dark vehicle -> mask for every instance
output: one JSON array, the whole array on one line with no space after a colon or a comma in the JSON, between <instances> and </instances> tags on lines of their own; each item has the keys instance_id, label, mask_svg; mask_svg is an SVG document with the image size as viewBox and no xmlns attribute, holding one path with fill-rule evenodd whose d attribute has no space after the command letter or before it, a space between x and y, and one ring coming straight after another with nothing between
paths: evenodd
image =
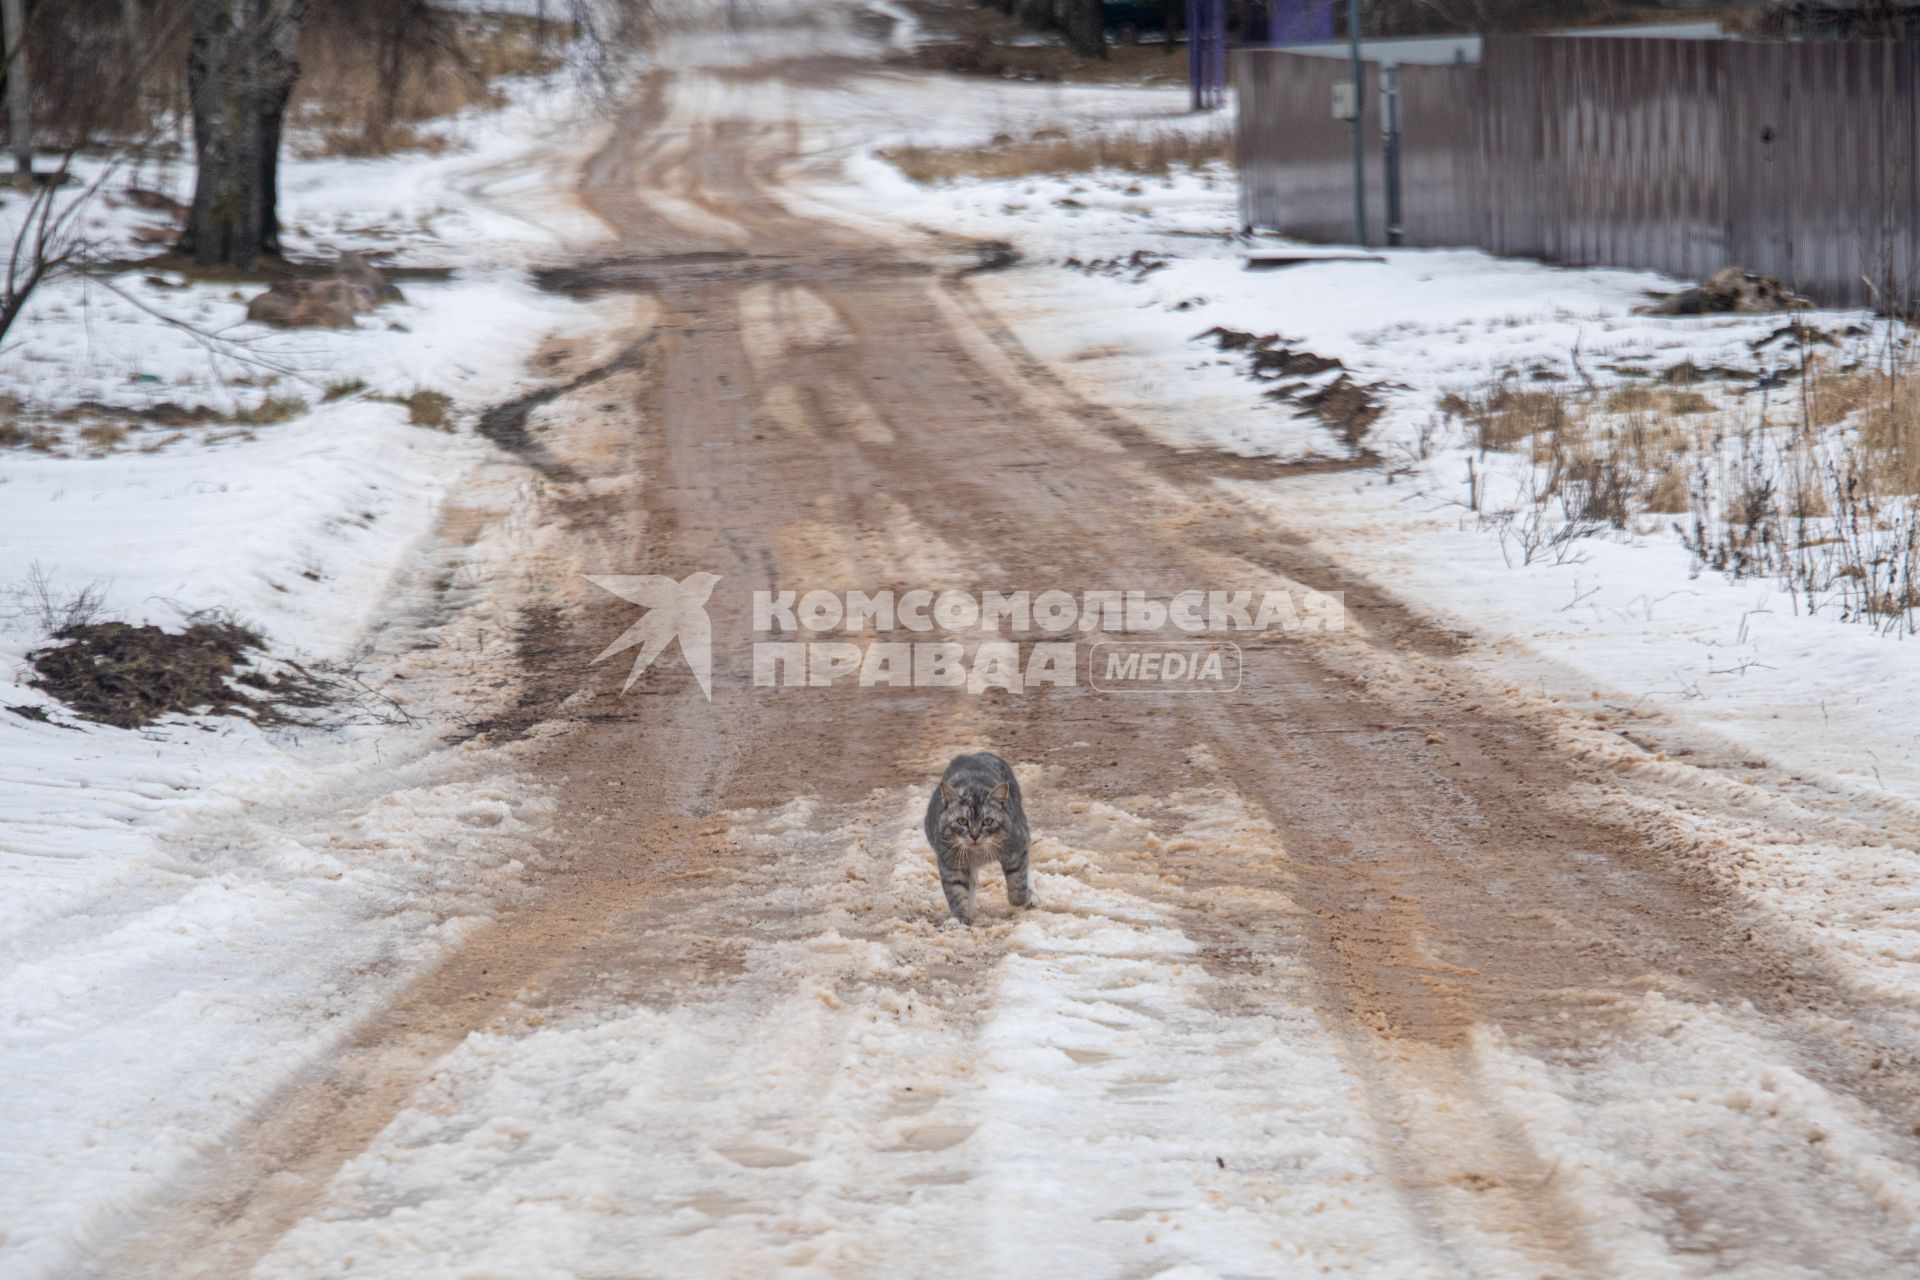
<instances>
[{"instance_id":1,"label":"dark vehicle","mask_svg":"<svg viewBox=\"0 0 1920 1280\"><path fill-rule=\"evenodd\" d=\"M1137 43L1144 35L1162 39L1166 33L1169 6L1154 0L1103 0L1103 19L1106 38L1110 44L1121 45Z\"/></svg>"}]
</instances>

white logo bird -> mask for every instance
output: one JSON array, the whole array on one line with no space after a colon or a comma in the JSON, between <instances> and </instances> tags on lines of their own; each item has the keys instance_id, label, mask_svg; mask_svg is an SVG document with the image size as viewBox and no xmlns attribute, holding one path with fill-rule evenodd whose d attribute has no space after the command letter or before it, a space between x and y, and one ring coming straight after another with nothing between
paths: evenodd
<instances>
[{"instance_id":1,"label":"white logo bird","mask_svg":"<svg viewBox=\"0 0 1920 1280\"><path fill-rule=\"evenodd\" d=\"M587 575L588 581L649 611L593 660L594 664L635 645L641 645L621 692L625 693L672 640L679 639L681 651L707 699L711 701L711 624L704 607L721 576L705 572L696 572L679 581L661 575Z\"/></svg>"}]
</instances>

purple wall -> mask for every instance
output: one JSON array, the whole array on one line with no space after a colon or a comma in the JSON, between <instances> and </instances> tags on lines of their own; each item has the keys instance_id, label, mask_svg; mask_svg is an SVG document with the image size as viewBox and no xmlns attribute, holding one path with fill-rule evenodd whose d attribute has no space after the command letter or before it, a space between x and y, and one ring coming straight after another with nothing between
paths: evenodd
<instances>
[{"instance_id":1,"label":"purple wall","mask_svg":"<svg viewBox=\"0 0 1920 1280\"><path fill-rule=\"evenodd\" d=\"M1271 0L1269 43L1286 44L1329 41L1335 37L1334 0Z\"/></svg>"}]
</instances>

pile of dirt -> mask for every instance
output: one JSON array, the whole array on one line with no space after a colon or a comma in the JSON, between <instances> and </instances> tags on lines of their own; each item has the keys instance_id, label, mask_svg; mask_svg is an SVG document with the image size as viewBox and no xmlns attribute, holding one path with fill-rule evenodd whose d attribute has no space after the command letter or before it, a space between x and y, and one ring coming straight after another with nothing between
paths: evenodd
<instances>
[{"instance_id":1,"label":"pile of dirt","mask_svg":"<svg viewBox=\"0 0 1920 1280\"><path fill-rule=\"evenodd\" d=\"M1165 255L1137 248L1129 256L1084 260L1071 256L1063 260L1062 266L1090 276L1099 275L1128 278L1134 283L1143 282L1147 276L1168 266L1169 262Z\"/></svg>"},{"instance_id":2,"label":"pile of dirt","mask_svg":"<svg viewBox=\"0 0 1920 1280\"><path fill-rule=\"evenodd\" d=\"M1276 334L1258 335L1217 326L1198 335L1196 340L1212 340L1220 351L1244 354L1247 360L1249 375L1258 381L1279 383L1265 393L1267 397L1306 410L1340 433L1349 446L1357 449L1385 409L1374 395L1381 384L1359 382L1351 376L1341 360L1311 352ZM1316 383L1305 380L1338 370L1335 378Z\"/></svg>"},{"instance_id":3,"label":"pile of dirt","mask_svg":"<svg viewBox=\"0 0 1920 1280\"><path fill-rule=\"evenodd\" d=\"M1021 256L1018 250L1007 241L988 239L967 242L965 248L973 257L973 261L955 273L960 277L989 273L1007 269L1017 264Z\"/></svg>"},{"instance_id":4,"label":"pile of dirt","mask_svg":"<svg viewBox=\"0 0 1920 1280\"><path fill-rule=\"evenodd\" d=\"M323 684L298 667L274 676L246 668L264 643L258 633L229 621L198 621L175 633L153 626L110 621L64 627L52 636L55 643L27 655L35 676L29 683L60 700L84 718L123 728L139 728L169 714L243 714L263 723L286 722L288 709L320 706L326 699Z\"/></svg>"},{"instance_id":5,"label":"pile of dirt","mask_svg":"<svg viewBox=\"0 0 1920 1280\"><path fill-rule=\"evenodd\" d=\"M401 293L382 273L359 255L343 254L332 270L316 276L291 277L275 281L268 289L248 302L247 319L281 328L325 327L332 328L353 328L359 316L367 314L384 302L403 300Z\"/></svg>"},{"instance_id":6,"label":"pile of dirt","mask_svg":"<svg viewBox=\"0 0 1920 1280\"><path fill-rule=\"evenodd\" d=\"M1288 344L1294 341L1273 334L1259 335L1217 326L1199 335L1200 339L1212 338L1220 351L1245 353L1249 363L1249 372L1256 380L1273 381L1285 378L1304 378L1345 367L1339 359L1322 356Z\"/></svg>"},{"instance_id":7,"label":"pile of dirt","mask_svg":"<svg viewBox=\"0 0 1920 1280\"><path fill-rule=\"evenodd\" d=\"M1698 365L1689 360L1684 360L1661 370L1660 380L1665 383L1678 386L1690 386L1713 381L1750 382L1761 376L1759 370L1745 369L1734 366L1719 364Z\"/></svg>"},{"instance_id":8,"label":"pile of dirt","mask_svg":"<svg viewBox=\"0 0 1920 1280\"><path fill-rule=\"evenodd\" d=\"M1797 310L1813 307L1811 302L1798 296L1778 280L1748 272L1738 266L1729 266L1717 272L1701 285L1664 297L1654 304L1640 309L1645 315L1684 316L1733 313L1754 314Z\"/></svg>"},{"instance_id":9,"label":"pile of dirt","mask_svg":"<svg viewBox=\"0 0 1920 1280\"><path fill-rule=\"evenodd\" d=\"M1287 399L1312 413L1340 433L1343 439L1350 447L1358 449L1385 409L1371 394L1377 384L1363 384L1343 371L1336 379L1317 388L1303 388L1283 397L1279 390L1267 393L1275 399Z\"/></svg>"},{"instance_id":10,"label":"pile of dirt","mask_svg":"<svg viewBox=\"0 0 1920 1280\"><path fill-rule=\"evenodd\" d=\"M1785 347L1810 348L1815 345L1832 347L1840 345L1842 339L1867 336L1871 331L1868 326L1855 323L1830 331L1807 323L1803 320L1796 320L1780 326L1764 336L1749 342L1749 348L1757 352L1778 343Z\"/></svg>"}]
</instances>

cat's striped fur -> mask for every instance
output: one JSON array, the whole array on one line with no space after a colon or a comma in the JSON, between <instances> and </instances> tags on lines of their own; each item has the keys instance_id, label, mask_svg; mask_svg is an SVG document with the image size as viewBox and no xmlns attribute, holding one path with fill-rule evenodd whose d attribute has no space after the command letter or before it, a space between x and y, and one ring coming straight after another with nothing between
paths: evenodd
<instances>
[{"instance_id":1,"label":"cat's striped fur","mask_svg":"<svg viewBox=\"0 0 1920 1280\"><path fill-rule=\"evenodd\" d=\"M984 752L957 756L947 768L930 801L925 820L925 832L936 854L941 884L952 917L964 925L973 924L978 871L987 864L998 863L1004 872L1009 903L1016 907L1034 906L1029 876L1029 835L1018 784L1011 767L997 755Z\"/></svg>"}]
</instances>

